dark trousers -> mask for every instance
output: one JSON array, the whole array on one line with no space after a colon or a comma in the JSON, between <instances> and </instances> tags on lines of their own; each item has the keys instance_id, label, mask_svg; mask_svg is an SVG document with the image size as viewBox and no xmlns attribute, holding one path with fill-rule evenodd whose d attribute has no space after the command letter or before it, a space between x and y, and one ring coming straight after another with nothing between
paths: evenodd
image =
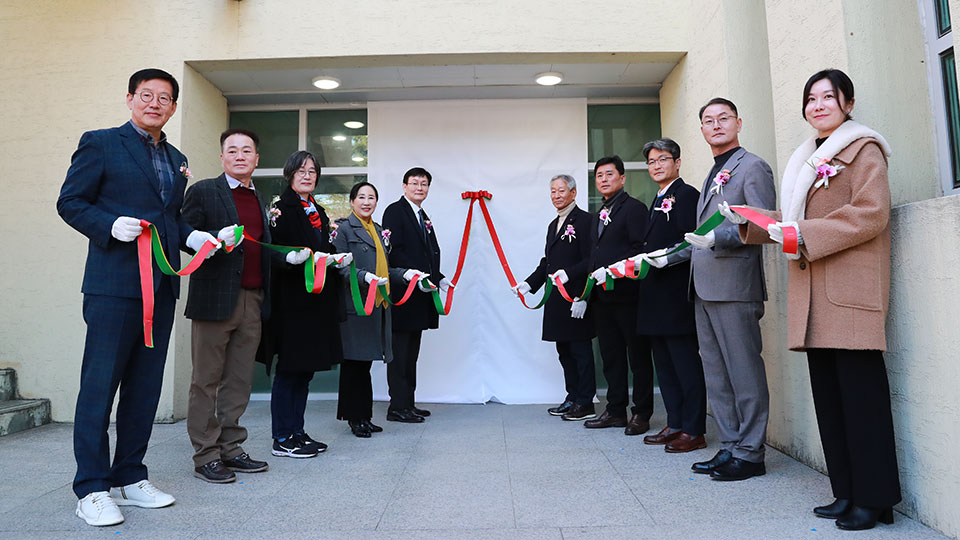
<instances>
[{"instance_id":1,"label":"dark trousers","mask_svg":"<svg viewBox=\"0 0 960 540\"><path fill-rule=\"evenodd\" d=\"M303 433L304 425L305 409L309 391L309 384L314 376L314 372L290 372L277 370L274 375L271 398L272 435L274 439L280 439L299 433Z\"/></svg>"},{"instance_id":2,"label":"dark trousers","mask_svg":"<svg viewBox=\"0 0 960 540\"><path fill-rule=\"evenodd\" d=\"M688 335L650 336L650 342L662 397L667 414L667 426L679 430L692 436L705 434L706 402L706 394L702 363L699 354L697 338L695 334Z\"/></svg>"},{"instance_id":3,"label":"dark trousers","mask_svg":"<svg viewBox=\"0 0 960 540\"><path fill-rule=\"evenodd\" d=\"M882 352L873 350L808 349L807 353L814 403L827 467L834 496L838 498L851 499L856 506L886 508L898 503L901 499L889 387Z\"/></svg>"},{"instance_id":4,"label":"dark trousers","mask_svg":"<svg viewBox=\"0 0 960 540\"><path fill-rule=\"evenodd\" d=\"M90 493L135 483L148 478L147 469L143 462L155 417L161 390L164 365L173 321L175 300L169 278L164 277L155 295L153 336L154 348L144 346L142 299L85 294L83 301L83 316L87 326L74 428L74 451L78 467L72 488L80 499ZM116 417L117 438L113 461L111 466L108 433L111 410L119 388L119 399Z\"/></svg>"},{"instance_id":5,"label":"dark trousers","mask_svg":"<svg viewBox=\"0 0 960 540\"><path fill-rule=\"evenodd\" d=\"M372 361L360 361L344 359L340 366L340 373L337 418L341 420L356 421L370 420L372 416L372 409L373 395L370 371L372 365Z\"/></svg>"},{"instance_id":6,"label":"dark trousers","mask_svg":"<svg viewBox=\"0 0 960 540\"><path fill-rule=\"evenodd\" d=\"M596 306L594 315L603 367L603 372L608 384L606 412L612 417L626 417L626 408L629 402L628 365L633 375L633 406L630 410L646 422L653 414L653 369L648 338L636 334L636 305L632 303L609 303Z\"/></svg>"},{"instance_id":7,"label":"dark trousers","mask_svg":"<svg viewBox=\"0 0 960 540\"><path fill-rule=\"evenodd\" d=\"M393 360L387 364L387 376L390 399L389 410L400 410L409 409L414 406L415 399L417 359L419 355L422 331L392 332L392 342Z\"/></svg>"},{"instance_id":8,"label":"dark trousers","mask_svg":"<svg viewBox=\"0 0 960 540\"><path fill-rule=\"evenodd\" d=\"M590 340L556 342L556 348L563 371L567 395L565 400L582 405L591 404L596 391L595 371L592 344Z\"/></svg>"}]
</instances>

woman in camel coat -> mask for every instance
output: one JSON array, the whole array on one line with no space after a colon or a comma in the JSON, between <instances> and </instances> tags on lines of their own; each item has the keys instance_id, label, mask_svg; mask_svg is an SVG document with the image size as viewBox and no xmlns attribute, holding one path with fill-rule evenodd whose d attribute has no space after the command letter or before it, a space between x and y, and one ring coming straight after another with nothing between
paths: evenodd
<instances>
[{"instance_id":1,"label":"woman in camel coat","mask_svg":"<svg viewBox=\"0 0 960 540\"><path fill-rule=\"evenodd\" d=\"M901 500L888 382L882 352L886 349L885 325L890 283L890 192L887 175L888 144L878 133L849 119L854 102L852 81L840 70L824 70L812 76L804 87L803 116L819 133L802 144L792 156L783 175L780 212L754 209L779 221L764 230L723 208L723 214L740 225L741 238L748 243L783 242L783 227L792 226L799 231L799 253L788 262L788 348L807 353L815 409L835 502L814 509L815 515L836 520L839 529L871 529L878 520L892 524L892 506Z\"/></svg>"}]
</instances>

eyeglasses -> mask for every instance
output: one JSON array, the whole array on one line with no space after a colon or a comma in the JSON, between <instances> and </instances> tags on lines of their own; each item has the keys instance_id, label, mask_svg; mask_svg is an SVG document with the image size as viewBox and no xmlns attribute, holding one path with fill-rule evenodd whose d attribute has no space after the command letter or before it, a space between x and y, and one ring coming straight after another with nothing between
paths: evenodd
<instances>
[{"instance_id":1,"label":"eyeglasses","mask_svg":"<svg viewBox=\"0 0 960 540\"><path fill-rule=\"evenodd\" d=\"M723 115L715 119L711 117L703 118L702 123L703 127L711 128L718 124L727 125L733 121L738 117L734 116Z\"/></svg>"},{"instance_id":2,"label":"eyeglasses","mask_svg":"<svg viewBox=\"0 0 960 540\"><path fill-rule=\"evenodd\" d=\"M311 177L312 178L317 176L317 171L313 169L300 169L295 172L296 176L303 178Z\"/></svg>"},{"instance_id":3,"label":"eyeglasses","mask_svg":"<svg viewBox=\"0 0 960 540\"><path fill-rule=\"evenodd\" d=\"M167 94L161 94L157 95L149 91L141 91L134 94L139 96L142 102L148 104L152 102L155 96L156 96L158 103L162 106L166 106L170 105L173 101L172 97Z\"/></svg>"},{"instance_id":4,"label":"eyeglasses","mask_svg":"<svg viewBox=\"0 0 960 540\"><path fill-rule=\"evenodd\" d=\"M409 181L408 180L407 185L412 188L426 188L430 187L428 182L415 182Z\"/></svg>"},{"instance_id":5,"label":"eyeglasses","mask_svg":"<svg viewBox=\"0 0 960 540\"><path fill-rule=\"evenodd\" d=\"M668 161L675 159L671 156L664 156L655 160L651 159L646 162L649 168L651 168L657 165L666 165Z\"/></svg>"}]
</instances>

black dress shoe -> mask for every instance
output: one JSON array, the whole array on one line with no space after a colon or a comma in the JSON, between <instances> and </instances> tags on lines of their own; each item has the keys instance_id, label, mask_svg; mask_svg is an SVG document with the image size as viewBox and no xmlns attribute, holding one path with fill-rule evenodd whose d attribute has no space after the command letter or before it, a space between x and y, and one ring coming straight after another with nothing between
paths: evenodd
<instances>
[{"instance_id":1,"label":"black dress shoe","mask_svg":"<svg viewBox=\"0 0 960 540\"><path fill-rule=\"evenodd\" d=\"M732 457L728 462L718 467L711 472L711 479L721 481L738 481L765 474L765 465L763 461L759 462L751 462L738 458Z\"/></svg>"},{"instance_id":2,"label":"black dress shoe","mask_svg":"<svg viewBox=\"0 0 960 540\"><path fill-rule=\"evenodd\" d=\"M372 433L378 433L383 431L382 427L372 423L369 419L362 422L368 430Z\"/></svg>"},{"instance_id":3,"label":"black dress shoe","mask_svg":"<svg viewBox=\"0 0 960 540\"><path fill-rule=\"evenodd\" d=\"M569 421L587 420L596 418L595 408L593 402L585 405L577 404L570 408L566 413L561 416L562 420Z\"/></svg>"},{"instance_id":4,"label":"black dress shoe","mask_svg":"<svg viewBox=\"0 0 960 540\"><path fill-rule=\"evenodd\" d=\"M605 410L598 418L590 420L584 421L584 427L593 429L613 427L626 427L627 423L626 417L615 417L609 414L609 412Z\"/></svg>"},{"instance_id":5,"label":"black dress shoe","mask_svg":"<svg viewBox=\"0 0 960 540\"><path fill-rule=\"evenodd\" d=\"M236 481L236 476L234 472L226 468L221 460L217 459L199 467L195 467L194 476L211 483L229 483Z\"/></svg>"},{"instance_id":6,"label":"black dress shoe","mask_svg":"<svg viewBox=\"0 0 960 540\"><path fill-rule=\"evenodd\" d=\"M569 400L565 400L563 403L557 406L547 409L547 411L550 415L557 416L561 416L570 411L573 406L575 405L573 401Z\"/></svg>"},{"instance_id":7,"label":"black dress shoe","mask_svg":"<svg viewBox=\"0 0 960 540\"><path fill-rule=\"evenodd\" d=\"M428 410L419 408L415 406L410 409L416 414L423 417L427 417L431 415L431 412Z\"/></svg>"},{"instance_id":8,"label":"black dress shoe","mask_svg":"<svg viewBox=\"0 0 960 540\"><path fill-rule=\"evenodd\" d=\"M386 420L390 421L408 423L423 423L425 418L417 414L410 409L405 409L403 410L388 410L386 417Z\"/></svg>"},{"instance_id":9,"label":"black dress shoe","mask_svg":"<svg viewBox=\"0 0 960 540\"><path fill-rule=\"evenodd\" d=\"M873 528L878 520L883 523L891 525L894 521L893 511L891 507L882 509L853 506L844 516L837 519L836 526L841 529L848 530L865 530Z\"/></svg>"},{"instance_id":10,"label":"black dress shoe","mask_svg":"<svg viewBox=\"0 0 960 540\"><path fill-rule=\"evenodd\" d=\"M837 519L845 515L850 509L852 505L850 500L837 498L834 502L824 506L818 506L813 509L813 513L818 517L832 519Z\"/></svg>"},{"instance_id":11,"label":"black dress shoe","mask_svg":"<svg viewBox=\"0 0 960 540\"><path fill-rule=\"evenodd\" d=\"M350 420L348 424L352 432L356 437L361 438L371 438L371 432L366 426L365 422L360 421L356 421Z\"/></svg>"},{"instance_id":12,"label":"black dress shoe","mask_svg":"<svg viewBox=\"0 0 960 540\"><path fill-rule=\"evenodd\" d=\"M724 449L720 449L711 460L703 462L697 462L692 465L691 469L694 473L703 474L710 474L718 467L728 462L732 457L731 451Z\"/></svg>"},{"instance_id":13,"label":"black dress shoe","mask_svg":"<svg viewBox=\"0 0 960 540\"><path fill-rule=\"evenodd\" d=\"M267 471L268 470L268 466L267 462L253 459L245 452L234 458L223 461L224 466L231 471L237 472L252 473Z\"/></svg>"}]
</instances>

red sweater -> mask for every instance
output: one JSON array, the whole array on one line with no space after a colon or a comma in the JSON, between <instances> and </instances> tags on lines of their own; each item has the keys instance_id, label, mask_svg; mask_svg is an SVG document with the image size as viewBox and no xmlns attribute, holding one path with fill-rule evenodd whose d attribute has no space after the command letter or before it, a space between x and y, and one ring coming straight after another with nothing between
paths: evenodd
<instances>
[{"instance_id":1,"label":"red sweater","mask_svg":"<svg viewBox=\"0 0 960 540\"><path fill-rule=\"evenodd\" d=\"M263 235L263 224L259 201L254 191L241 186L231 190L234 198L239 220L239 225L243 226L246 234L259 241ZM262 287L261 246L253 242L243 243L243 263L241 281L242 289L257 289Z\"/></svg>"}]
</instances>

